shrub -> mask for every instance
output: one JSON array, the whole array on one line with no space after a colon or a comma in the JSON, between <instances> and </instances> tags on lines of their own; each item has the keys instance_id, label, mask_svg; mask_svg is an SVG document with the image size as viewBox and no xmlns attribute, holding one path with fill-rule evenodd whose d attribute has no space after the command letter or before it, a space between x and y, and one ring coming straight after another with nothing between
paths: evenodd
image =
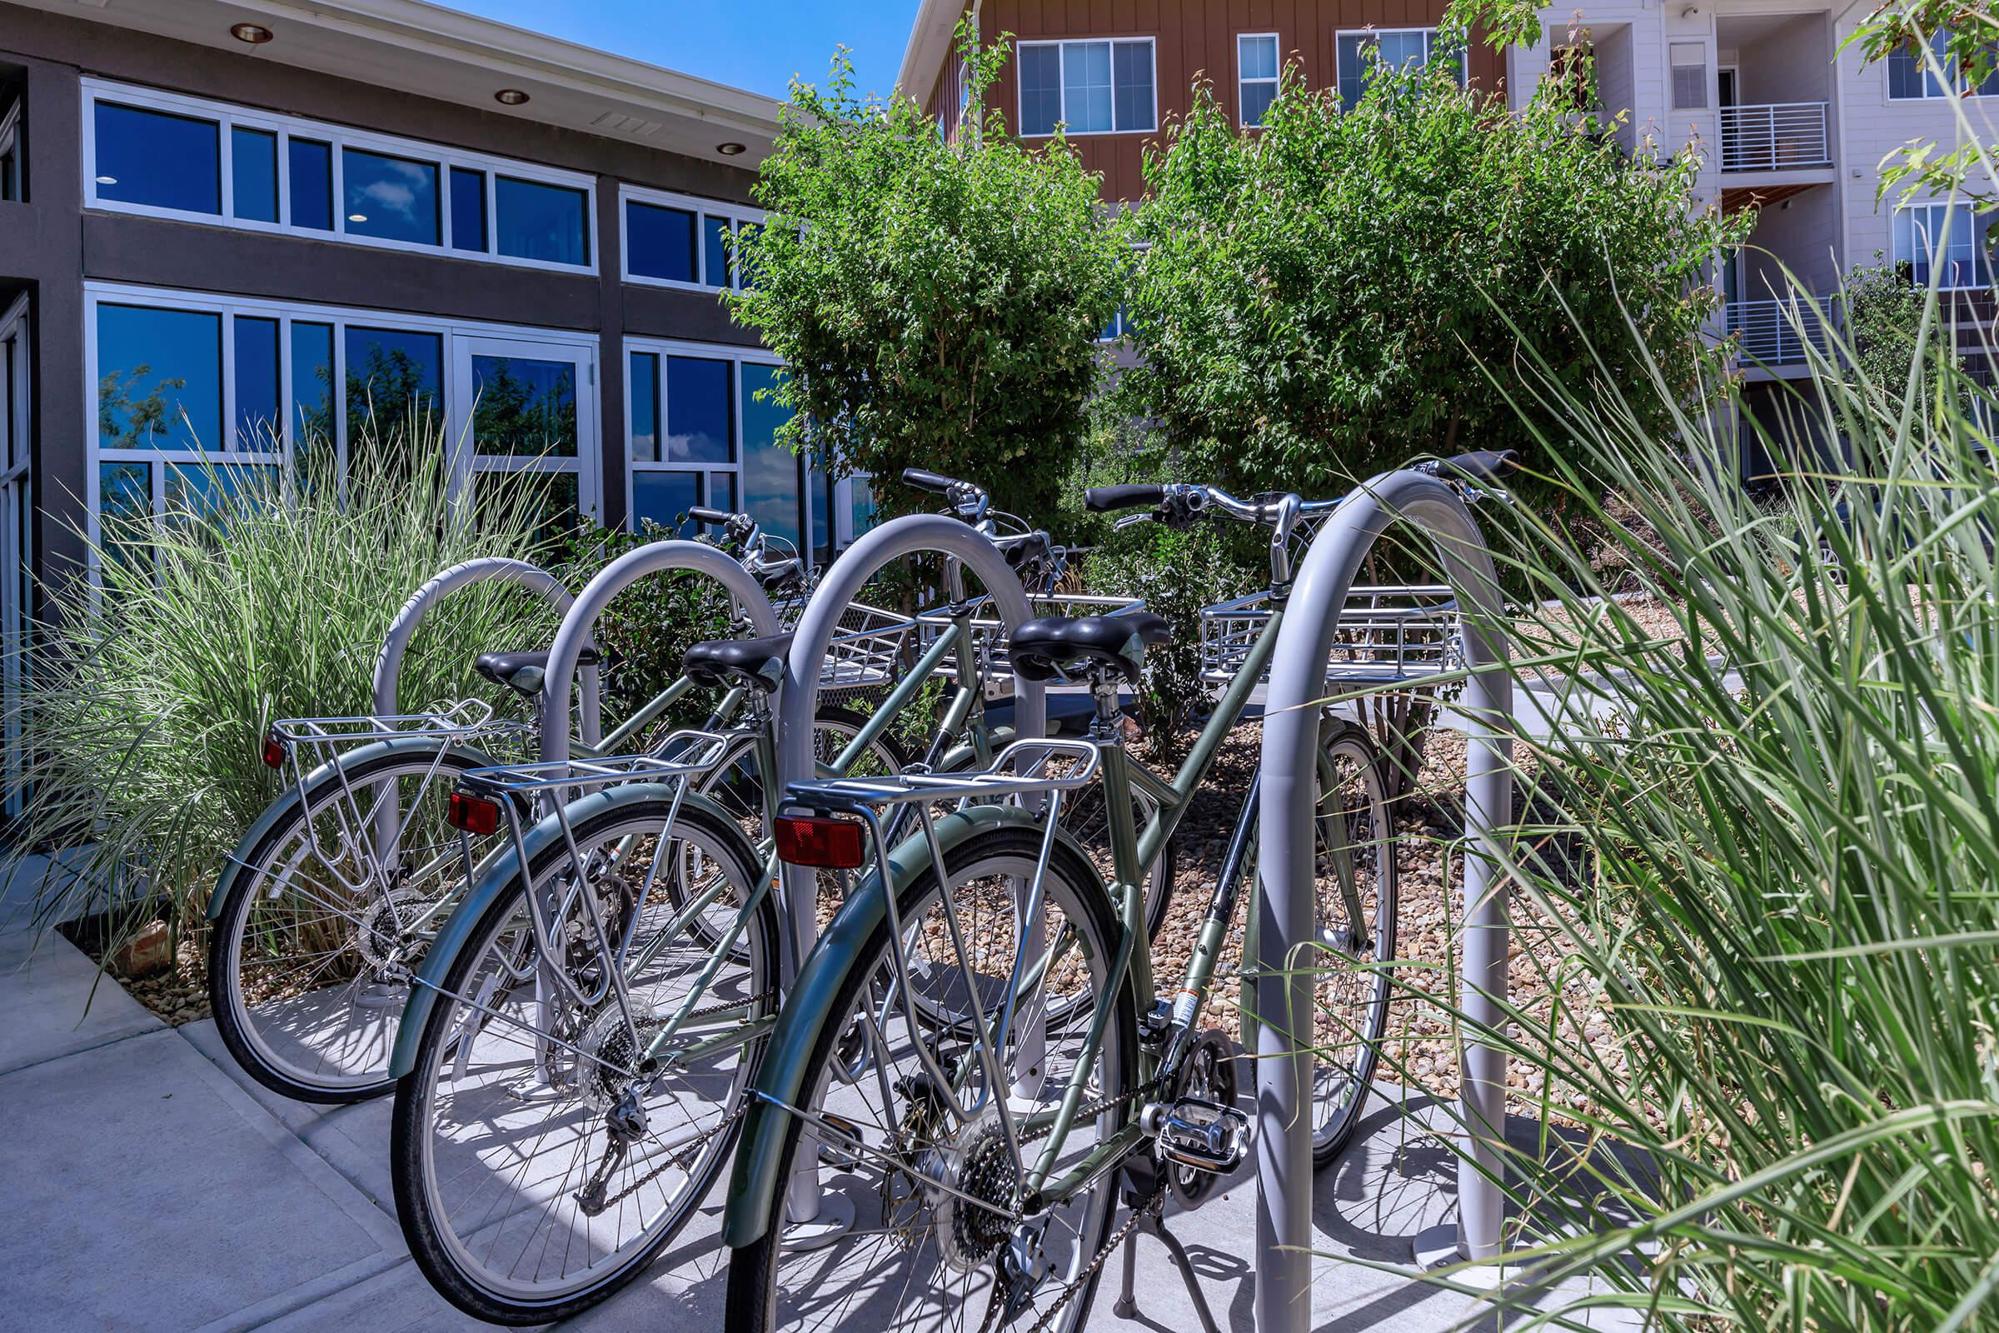
<instances>
[{"instance_id":1,"label":"shrub","mask_svg":"<svg viewBox=\"0 0 1999 1333\"><path fill-rule=\"evenodd\" d=\"M539 517L533 493L495 475L481 478L480 525L476 531L434 467L355 467L343 488L295 475L225 465L212 468L159 518L102 520L97 594L72 599L35 662L34 686L20 706L28 747L21 845L76 850L41 886L37 910L45 919L118 908L123 915L165 909L178 929L197 926L221 859L276 794L278 778L261 761L261 737L275 718L370 712L375 659L393 617L413 593L436 572L477 555L531 556ZM486 584L454 594L424 621L403 664L400 705L407 710L491 690L469 669L476 651L542 645L554 630L554 612L525 592ZM441 437L425 436L421 448L357 448L354 457L444 457Z\"/></svg>"},{"instance_id":2,"label":"shrub","mask_svg":"<svg viewBox=\"0 0 1999 1333\"><path fill-rule=\"evenodd\" d=\"M1932 324L1884 391L1849 374L1854 348L1836 345L1791 404L1826 438L1844 439L1846 460L1789 477L1769 508L1742 492L1729 431L1706 417L1676 416L1668 435L1648 429L1649 409L1574 396L1543 366L1529 387L1564 447L1550 452L1553 485L1623 547L1617 577L1680 610L1684 640L1655 636L1624 605L1585 603L1615 589L1530 508L1482 511L1511 569L1561 610L1528 620L1515 656L1555 660L1612 726L1576 718L1518 754L1541 773L1542 808L1517 840L1516 909L1565 933L1564 964L1587 977L1583 1001L1546 976L1554 1009L1501 1035L1527 1085L1585 1130L1512 1155L1522 1266L1539 1284L1591 1275L1590 1306L1623 1305L1669 1327L1888 1329L1989 1326L1998 1307L1999 1183L1999 676L1998 476L1990 454L1994 398L1935 348ZM1542 854L1549 841L1581 850L1573 862ZM1625 671L1614 683L1575 669Z\"/></svg>"},{"instance_id":3,"label":"shrub","mask_svg":"<svg viewBox=\"0 0 1999 1333\"><path fill-rule=\"evenodd\" d=\"M1418 455L1532 445L1536 433L1478 367L1508 368L1522 348L1516 326L1533 331L1537 354L1569 390L1631 383L1642 373L1624 328L1633 319L1674 396L1644 401L1644 425L1656 433L1677 400L1697 391L1714 359L1698 335L1719 299L1707 276L1714 260L1746 225L1693 205L1698 162L1691 150L1657 161L1627 156L1603 121L1576 112L1571 87L1547 85L1517 114L1498 95L1458 88L1454 61L1439 59L1423 70L1374 70L1358 106L1344 110L1338 91L1309 91L1291 70L1258 135L1240 135L1210 88L1199 89L1190 113L1145 160L1150 202L1130 215L1127 234L1146 246L1125 299L1142 362L1120 382L1134 414L1154 419L1191 468L1244 491L1279 486L1308 495L1338 495L1350 482Z\"/></svg>"},{"instance_id":4,"label":"shrub","mask_svg":"<svg viewBox=\"0 0 1999 1333\"><path fill-rule=\"evenodd\" d=\"M1006 51L978 49L974 26L960 29L959 54L968 71L971 110L948 139L908 96L880 100L855 94L851 62L841 52L824 89L796 81L753 194L770 216L737 242L736 258L752 281L727 295L733 314L787 362L774 399L794 414L780 437L847 468L892 478L911 465L966 477L988 487L1001 509L1039 519L1055 505L1060 458L1079 438L1098 369L1097 336L1113 316L1123 252L1098 208L1098 184L1061 135L1030 148L1008 138L1003 117L983 105ZM898 485L877 485L885 516L932 504Z\"/></svg>"}]
</instances>

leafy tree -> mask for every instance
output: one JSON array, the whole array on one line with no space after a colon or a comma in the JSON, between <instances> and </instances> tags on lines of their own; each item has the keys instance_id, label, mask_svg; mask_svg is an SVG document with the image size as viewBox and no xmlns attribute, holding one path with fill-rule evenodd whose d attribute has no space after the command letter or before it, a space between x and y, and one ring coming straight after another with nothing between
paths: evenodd
<instances>
[{"instance_id":1,"label":"leafy tree","mask_svg":"<svg viewBox=\"0 0 1999 1333\"><path fill-rule=\"evenodd\" d=\"M1046 513L1060 484L1060 458L1080 438L1099 366L1095 338L1114 313L1122 251L1098 204L1098 184L1061 135L1031 150L1014 141L984 97L1006 58L1005 43L983 50L969 24L958 33L971 91L961 120L948 135L909 98L858 97L846 51L837 53L825 88L796 82L753 194L769 221L733 243L747 282L727 297L735 315L788 364L772 395L794 414L779 439L817 452L838 471L863 470L890 477L910 465L964 475L989 487L1001 507L1027 514ZM897 486L881 486L876 493L886 512L909 508L914 498Z\"/></svg>"},{"instance_id":2,"label":"leafy tree","mask_svg":"<svg viewBox=\"0 0 1999 1333\"><path fill-rule=\"evenodd\" d=\"M1684 153L1657 164L1629 160L1574 87L1548 85L1523 112L1510 115L1501 97L1460 88L1450 61L1419 70L1375 67L1359 105L1343 112L1336 94L1309 91L1291 70L1257 137L1239 135L1208 87L1144 165L1151 198L1126 224L1144 254L1126 301L1144 363L1121 384L1135 413L1151 417L1211 475L1254 489L1274 485L1320 494L1419 452L1528 446L1533 434L1500 384L1526 336L1569 388L1642 381L1655 361L1679 398L1692 395L1710 358L1698 332L1719 301L1709 278L1716 257L1744 228L1692 203L1696 162ZM1587 78L1586 60L1569 64L1570 78Z\"/></svg>"}]
</instances>

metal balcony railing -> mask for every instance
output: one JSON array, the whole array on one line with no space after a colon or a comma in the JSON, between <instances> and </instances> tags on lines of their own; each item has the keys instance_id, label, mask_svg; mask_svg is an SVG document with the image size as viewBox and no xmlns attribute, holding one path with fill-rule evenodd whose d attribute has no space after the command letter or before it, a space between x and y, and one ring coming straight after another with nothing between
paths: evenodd
<instances>
[{"instance_id":1,"label":"metal balcony railing","mask_svg":"<svg viewBox=\"0 0 1999 1333\"><path fill-rule=\"evenodd\" d=\"M1745 364L1771 366L1804 363L1808 348L1824 353L1828 345L1828 325L1836 316L1836 308L1822 297L1817 306L1803 298L1772 299L1728 302L1725 309L1727 331L1739 338L1738 354Z\"/></svg>"},{"instance_id":2,"label":"metal balcony railing","mask_svg":"<svg viewBox=\"0 0 1999 1333\"><path fill-rule=\"evenodd\" d=\"M1831 165L1828 140L1828 104L1824 102L1797 102L1726 107L1719 109L1723 172L1823 168Z\"/></svg>"}]
</instances>

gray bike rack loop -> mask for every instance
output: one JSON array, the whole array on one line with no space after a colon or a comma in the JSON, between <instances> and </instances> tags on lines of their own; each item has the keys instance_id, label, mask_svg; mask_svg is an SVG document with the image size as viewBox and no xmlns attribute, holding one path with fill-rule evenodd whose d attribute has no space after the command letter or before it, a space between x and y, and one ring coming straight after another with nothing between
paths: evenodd
<instances>
[{"instance_id":1,"label":"gray bike rack loop","mask_svg":"<svg viewBox=\"0 0 1999 1333\"><path fill-rule=\"evenodd\" d=\"M683 539L668 539L636 548L606 566L577 594L553 640L544 684L540 759L559 762L569 757L570 737L567 723L578 656L591 641L591 633L602 611L617 594L637 580L658 573L678 570L704 574L720 583L750 620L754 638L778 633L778 620L761 585L733 558L715 546ZM598 735L586 729L585 739L595 744ZM586 713L595 712L586 694ZM587 669L593 678L596 668Z\"/></svg>"},{"instance_id":2,"label":"gray bike rack loop","mask_svg":"<svg viewBox=\"0 0 1999 1333\"><path fill-rule=\"evenodd\" d=\"M527 561L505 557L480 557L452 566L431 577L399 610L386 636L372 675L373 705L378 715L398 713L400 672L406 650L420 624L432 609L449 595L472 584L496 580L514 583L542 597L559 611L566 611L573 604L570 592L556 576ZM600 716L598 672L593 666L586 671L582 725L585 738L594 744L599 734ZM389 807L377 818L377 850L394 845L396 811Z\"/></svg>"},{"instance_id":3,"label":"gray bike rack loop","mask_svg":"<svg viewBox=\"0 0 1999 1333\"><path fill-rule=\"evenodd\" d=\"M957 558L976 576L991 595L1004 630L1011 631L1035 615L1016 574L990 540L959 519L935 514L918 514L887 521L860 537L831 567L810 600L795 631L779 706L778 772L783 784L815 777L814 724L822 664L847 609L875 573L890 562L917 553L934 552ZM785 866L784 882L787 925L780 972L787 986L816 938L816 873L808 867ZM1015 675L1015 737L1037 740L1046 734L1045 686ZM789 1196L792 1221L810 1221L818 1216L819 1197L812 1171L795 1174Z\"/></svg>"},{"instance_id":4,"label":"gray bike rack loop","mask_svg":"<svg viewBox=\"0 0 1999 1333\"><path fill-rule=\"evenodd\" d=\"M1311 545L1291 594L1271 665L1262 745L1259 862L1263 866L1255 1002L1260 1015L1310 1015L1314 1002L1307 967L1294 967L1293 948L1312 938L1312 804L1319 711L1314 702L1328 695L1325 667L1346 595L1375 540L1393 523L1405 524L1431 541L1461 606L1467 610L1461 647L1470 676L1459 711L1470 719L1466 820L1471 852L1462 858L1464 953L1461 1006L1474 1026L1497 1028L1507 987L1508 907L1496 830L1510 822L1510 678L1503 669L1508 647L1493 629L1504 609L1492 560L1465 501L1444 481L1408 470L1372 478L1334 510ZM1258 1160L1259 1197L1255 1321L1261 1333L1301 1333L1310 1326L1311 1214L1313 1190L1310 1055L1292 1041L1294 1024L1265 1019L1257 1024ZM1472 1139L1460 1158L1457 1257L1483 1260L1499 1253L1503 1197L1499 1140L1504 1116L1505 1054L1490 1042L1466 1039L1460 1133Z\"/></svg>"}]
</instances>

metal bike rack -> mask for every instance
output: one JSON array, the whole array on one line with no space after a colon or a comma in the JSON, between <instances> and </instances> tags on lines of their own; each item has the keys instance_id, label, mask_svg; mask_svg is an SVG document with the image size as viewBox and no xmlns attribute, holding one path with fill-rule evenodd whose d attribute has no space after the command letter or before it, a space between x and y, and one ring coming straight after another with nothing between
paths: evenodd
<instances>
[{"instance_id":1,"label":"metal bike rack","mask_svg":"<svg viewBox=\"0 0 1999 1333\"><path fill-rule=\"evenodd\" d=\"M671 539L643 545L607 565L575 596L553 641L543 687L542 730L539 755L543 761L557 762L569 759L570 739L568 724L574 674L581 651L590 644L595 623L614 596L637 580L658 573L679 570L708 575L722 585L751 622L752 638L778 634L778 621L762 586L737 560L713 545L681 539ZM594 689L596 668L586 668L586 689ZM596 714L594 700L586 693L585 717ZM598 734L586 728L585 741L595 743Z\"/></svg>"},{"instance_id":2,"label":"metal bike rack","mask_svg":"<svg viewBox=\"0 0 1999 1333\"><path fill-rule=\"evenodd\" d=\"M553 574L525 560L503 557L479 557L448 568L433 576L403 605L392 622L377 659L372 678L373 705L377 715L397 715L400 672L406 650L425 616L450 594L476 583L496 580L516 584L542 597L559 611L567 611L574 600L565 585ZM586 668L581 725L585 739L594 744L600 733L600 693L597 667ZM377 816L376 846L381 857L395 844L397 811L391 806Z\"/></svg>"},{"instance_id":3,"label":"metal bike rack","mask_svg":"<svg viewBox=\"0 0 1999 1333\"><path fill-rule=\"evenodd\" d=\"M1295 1017L1257 1024L1259 1203L1255 1319L1262 1333L1303 1333L1310 1325L1312 1171L1311 1058L1293 1039L1298 1021L1309 1034L1313 999L1310 978L1293 953L1312 934L1312 799L1320 700L1328 694L1325 667L1348 591L1373 543L1392 524L1405 523L1430 541L1467 616L1461 634L1468 684L1458 710L1469 718L1466 816L1471 848L1463 860L1464 967L1460 1006L1475 1027L1497 1028L1507 987L1508 905L1494 830L1510 822L1511 681L1503 669L1508 645L1494 629L1504 608L1490 553L1465 502L1450 484L1407 470L1378 475L1353 492L1329 516L1304 560L1275 649L1265 707L1259 854L1262 873L1255 1000L1260 1015ZM1500 1143L1504 1120L1505 1054L1497 1045L1471 1036L1463 1048L1462 1135L1455 1258L1484 1259L1499 1254L1503 1197ZM1418 1239L1419 1258L1431 1254L1428 1235Z\"/></svg>"},{"instance_id":4,"label":"metal bike rack","mask_svg":"<svg viewBox=\"0 0 1999 1333\"><path fill-rule=\"evenodd\" d=\"M1035 617L1028 598L999 549L967 523L945 515L917 514L891 520L862 535L831 567L809 601L795 631L780 699L777 761L780 787L816 777L813 735L824 659L839 632L841 618L875 573L897 559L928 551L956 558L977 577L991 595L1001 622L1008 632ZM810 867L785 866L782 898L787 922L780 950L780 975L786 990L816 938L816 874ZM1015 676L1015 739L1041 739L1046 731L1045 686ZM793 1225L813 1222L820 1214L816 1174L808 1169L794 1175L788 1194L788 1212Z\"/></svg>"}]
</instances>

